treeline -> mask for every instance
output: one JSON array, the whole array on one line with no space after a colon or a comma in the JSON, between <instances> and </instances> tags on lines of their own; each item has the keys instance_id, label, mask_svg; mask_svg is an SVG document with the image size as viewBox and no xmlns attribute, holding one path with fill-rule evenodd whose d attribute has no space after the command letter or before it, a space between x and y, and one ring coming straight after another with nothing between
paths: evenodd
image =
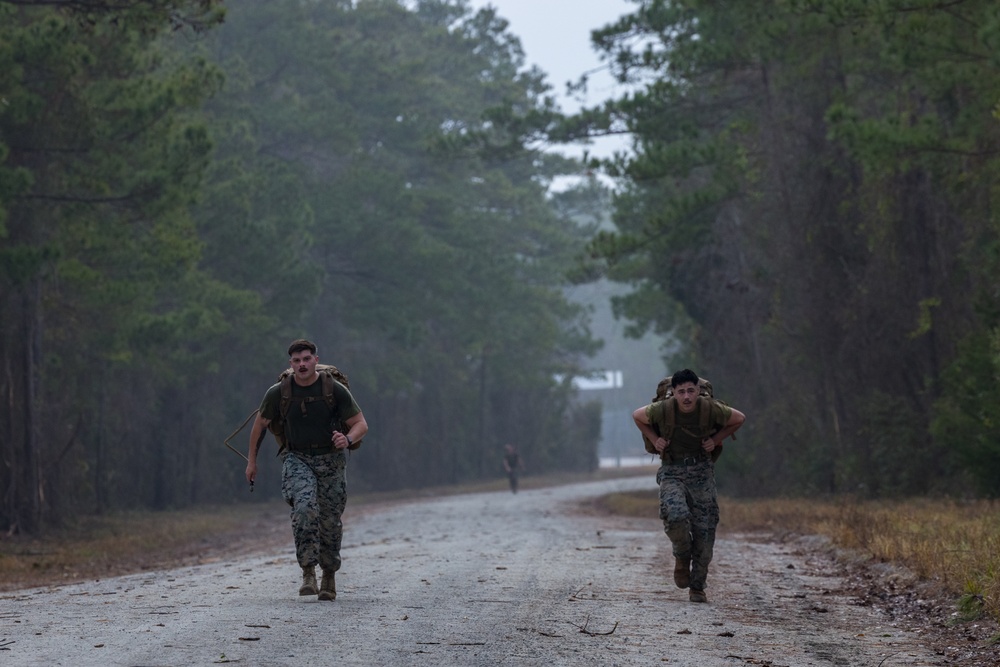
<instances>
[{"instance_id":1,"label":"treeline","mask_svg":"<svg viewBox=\"0 0 1000 667\"><path fill-rule=\"evenodd\" d=\"M222 445L287 364L286 344L300 335L317 341L321 360L343 368L372 428L364 448L351 456L351 489L415 487L497 476L504 442L518 443L532 470L589 469L596 465L597 411L578 405L556 374L572 374L596 345L587 330L586 313L563 297L564 277L586 242L587 230L573 220L592 212L601 193L587 188L548 199L550 179L580 166L538 150L557 113L542 72L525 69L519 42L492 10L473 12L461 2L255 0L227 6L215 0L128 2L0 2L0 530L31 532L76 513L133 507L167 508L247 496L241 459ZM264 469L256 498L277 493L278 472ZM247 430L231 442L245 452Z\"/></svg>"},{"instance_id":2,"label":"treeline","mask_svg":"<svg viewBox=\"0 0 1000 667\"><path fill-rule=\"evenodd\" d=\"M720 472L728 489L751 493L845 492L876 496L931 493L1000 495L1000 146L1000 9L990 0L753 0L725 3L690 0L651 0L593 36L622 81L632 82L635 92L578 118L566 131L629 130L636 136L636 154L608 166L629 183L615 200L617 233L599 235L590 248L598 268L639 287L616 307L636 323L690 342L671 367L690 364L713 381L719 393L750 416L739 443L727 449Z\"/></svg>"}]
</instances>

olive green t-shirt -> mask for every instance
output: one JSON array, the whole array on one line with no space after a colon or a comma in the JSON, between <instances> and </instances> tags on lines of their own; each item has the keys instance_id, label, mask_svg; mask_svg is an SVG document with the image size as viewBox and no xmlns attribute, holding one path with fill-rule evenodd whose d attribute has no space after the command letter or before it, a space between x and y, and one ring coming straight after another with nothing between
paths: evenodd
<instances>
[{"instance_id":1,"label":"olive green t-shirt","mask_svg":"<svg viewBox=\"0 0 1000 667\"><path fill-rule=\"evenodd\" d=\"M690 413L684 413L674 407L670 399L650 404L647 408L646 413L650 423L660 434L670 439L668 451L672 459L677 459L696 456L704 456L705 452L701 445L701 440L712 435L726 426L732 414L732 409L716 401L712 401L700 396L695 410ZM702 432L700 414L701 409L710 409L711 413L705 432ZM674 410L675 427L671 436L668 432L666 410Z\"/></svg>"},{"instance_id":2,"label":"olive green t-shirt","mask_svg":"<svg viewBox=\"0 0 1000 667\"><path fill-rule=\"evenodd\" d=\"M333 381L333 394L335 401L335 408L332 412L323 397L323 380L319 379L311 385L303 388L291 380L291 400L286 417L285 432L287 444L293 448L322 445L330 443L334 430L361 411L349 390L338 382ZM259 414L264 418L273 421L280 419L280 382L269 388L262 401ZM296 400L303 398L312 399L308 401Z\"/></svg>"}]
</instances>

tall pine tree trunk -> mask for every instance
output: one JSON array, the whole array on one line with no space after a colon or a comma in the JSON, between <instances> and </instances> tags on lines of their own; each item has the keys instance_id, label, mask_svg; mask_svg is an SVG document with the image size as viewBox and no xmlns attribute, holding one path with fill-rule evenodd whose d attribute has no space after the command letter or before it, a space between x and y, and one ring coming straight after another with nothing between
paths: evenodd
<instances>
[{"instance_id":1,"label":"tall pine tree trunk","mask_svg":"<svg viewBox=\"0 0 1000 667\"><path fill-rule=\"evenodd\" d=\"M23 400L22 405L23 433L22 450L24 489L19 503L21 507L19 522L25 532L32 533L37 530L41 522L41 483L39 467L37 428L38 420L37 408L39 401L37 378L40 352L40 287L37 277L26 285L23 294L23 326L24 362L22 379L23 385Z\"/></svg>"}]
</instances>

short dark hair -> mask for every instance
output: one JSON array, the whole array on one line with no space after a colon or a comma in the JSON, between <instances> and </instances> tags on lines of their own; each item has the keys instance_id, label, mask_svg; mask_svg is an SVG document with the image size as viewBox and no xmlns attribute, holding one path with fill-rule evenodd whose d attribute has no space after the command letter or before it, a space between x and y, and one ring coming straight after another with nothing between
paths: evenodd
<instances>
[{"instance_id":1,"label":"short dark hair","mask_svg":"<svg viewBox=\"0 0 1000 667\"><path fill-rule=\"evenodd\" d=\"M681 385L689 382L694 384L697 386L699 383L699 376L693 371L689 369L683 369L674 373L671 379L671 387L675 388Z\"/></svg>"},{"instance_id":2,"label":"short dark hair","mask_svg":"<svg viewBox=\"0 0 1000 667\"><path fill-rule=\"evenodd\" d=\"M317 351L317 348L315 344L308 340L303 338L304 339L297 339L291 343L288 349L288 354L290 358L294 353L299 352L304 350L308 350L315 355Z\"/></svg>"}]
</instances>

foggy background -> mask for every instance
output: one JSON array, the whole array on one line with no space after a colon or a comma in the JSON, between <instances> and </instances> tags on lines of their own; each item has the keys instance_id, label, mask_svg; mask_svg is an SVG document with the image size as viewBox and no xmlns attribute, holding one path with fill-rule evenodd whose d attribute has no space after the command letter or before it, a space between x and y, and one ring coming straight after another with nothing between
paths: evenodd
<instances>
[{"instance_id":1,"label":"foggy background","mask_svg":"<svg viewBox=\"0 0 1000 667\"><path fill-rule=\"evenodd\" d=\"M517 443L531 474L590 471L644 457L629 412L650 400L658 380L676 368L692 367L749 420L718 465L719 488L731 495L994 496L1000 493L1000 233L996 213L1000 24L994 3L857 6L845 13L842 3L778 6L762 0L723 6L688 2L472 3L463 0L272 2L0 2L0 529L12 534L40 532L86 514L269 500L279 493L274 444L266 440L257 492L247 494L243 460L223 445L286 366L288 341L305 336L318 343L320 359L343 369L372 429L349 464L353 491L422 488L501 478L503 444ZM584 390L576 379L610 371L613 387ZM588 87L567 93L565 83L586 75ZM246 430L231 442L245 452Z\"/></svg>"}]
</instances>

